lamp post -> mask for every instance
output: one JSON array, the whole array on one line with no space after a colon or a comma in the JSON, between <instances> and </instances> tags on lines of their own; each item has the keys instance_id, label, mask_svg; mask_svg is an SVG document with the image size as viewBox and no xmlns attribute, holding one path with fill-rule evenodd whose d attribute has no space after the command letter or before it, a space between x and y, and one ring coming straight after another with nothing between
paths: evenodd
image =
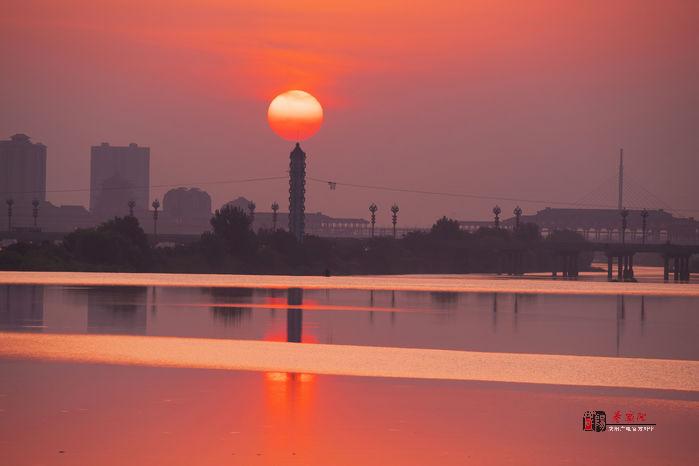
<instances>
[{"instance_id":1,"label":"lamp post","mask_svg":"<svg viewBox=\"0 0 699 466\"><path fill-rule=\"evenodd\" d=\"M501 212L501 208L497 205L492 209L492 211L495 216L494 221L495 229L499 229L500 223L500 221L499 216Z\"/></svg>"},{"instance_id":2,"label":"lamp post","mask_svg":"<svg viewBox=\"0 0 699 466\"><path fill-rule=\"evenodd\" d=\"M39 206L39 200L35 198L32 202L33 210L32 208L33 221L33 225L36 229L37 225L37 221Z\"/></svg>"},{"instance_id":3,"label":"lamp post","mask_svg":"<svg viewBox=\"0 0 699 466\"><path fill-rule=\"evenodd\" d=\"M154 240L157 236L157 226L158 214L158 210L160 207L160 203L158 199L156 199L152 202L152 206L154 210L153 215L154 225L153 230Z\"/></svg>"},{"instance_id":4,"label":"lamp post","mask_svg":"<svg viewBox=\"0 0 699 466\"><path fill-rule=\"evenodd\" d=\"M396 231L397 217L399 210L399 208L397 204L393 204L390 210L391 210L392 214L393 233L393 237L395 240L396 236Z\"/></svg>"},{"instance_id":5,"label":"lamp post","mask_svg":"<svg viewBox=\"0 0 699 466\"><path fill-rule=\"evenodd\" d=\"M8 225L8 231L12 231L12 214L13 212L12 207L14 203L14 201L11 197L6 200L7 207Z\"/></svg>"},{"instance_id":6,"label":"lamp post","mask_svg":"<svg viewBox=\"0 0 699 466\"><path fill-rule=\"evenodd\" d=\"M642 244L645 244L646 238L647 217L649 216L649 212L644 208L641 213L642 221Z\"/></svg>"},{"instance_id":7,"label":"lamp post","mask_svg":"<svg viewBox=\"0 0 699 466\"><path fill-rule=\"evenodd\" d=\"M254 217L255 213L256 205L253 201L249 201L248 206L249 214L251 218L251 224L254 220Z\"/></svg>"},{"instance_id":8,"label":"lamp post","mask_svg":"<svg viewBox=\"0 0 699 466\"><path fill-rule=\"evenodd\" d=\"M371 237L374 238L375 232L376 213L378 209L378 208L375 203L371 203L369 207L369 210L371 214Z\"/></svg>"},{"instance_id":9,"label":"lamp post","mask_svg":"<svg viewBox=\"0 0 699 466\"><path fill-rule=\"evenodd\" d=\"M133 200L129 200L131 201L128 201L129 212L129 216L132 217L134 217L134 208L136 204L137 203Z\"/></svg>"},{"instance_id":10,"label":"lamp post","mask_svg":"<svg viewBox=\"0 0 699 466\"><path fill-rule=\"evenodd\" d=\"M629 212L625 207L621 210L620 214L622 219L621 240L622 244L625 244L625 231L627 227L627 219Z\"/></svg>"},{"instance_id":11,"label":"lamp post","mask_svg":"<svg viewBox=\"0 0 699 466\"><path fill-rule=\"evenodd\" d=\"M520 220L522 213L522 209L518 206L517 205L513 212L515 216L515 229L519 231L520 224Z\"/></svg>"},{"instance_id":12,"label":"lamp post","mask_svg":"<svg viewBox=\"0 0 699 466\"><path fill-rule=\"evenodd\" d=\"M273 231L276 231L277 227L277 218L279 207L279 205L276 201L272 203L271 208L273 213L272 217L273 225Z\"/></svg>"}]
</instances>

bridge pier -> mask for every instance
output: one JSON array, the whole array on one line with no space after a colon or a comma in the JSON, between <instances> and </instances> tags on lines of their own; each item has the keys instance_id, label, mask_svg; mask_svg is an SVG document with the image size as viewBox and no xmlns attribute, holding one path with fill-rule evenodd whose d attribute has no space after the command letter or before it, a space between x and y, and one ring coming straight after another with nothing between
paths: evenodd
<instances>
[{"instance_id":1,"label":"bridge pier","mask_svg":"<svg viewBox=\"0 0 699 466\"><path fill-rule=\"evenodd\" d=\"M633 253L628 253L623 256L624 262L623 281L629 281L634 280L633 263Z\"/></svg>"},{"instance_id":2,"label":"bridge pier","mask_svg":"<svg viewBox=\"0 0 699 466\"><path fill-rule=\"evenodd\" d=\"M688 256L682 256L681 261L682 266L681 264L680 280L682 281L689 282L690 278L689 261L690 257Z\"/></svg>"},{"instance_id":3,"label":"bridge pier","mask_svg":"<svg viewBox=\"0 0 699 466\"><path fill-rule=\"evenodd\" d=\"M508 251L500 251L500 273L504 273L511 276L514 275L523 275L523 250L512 250Z\"/></svg>"},{"instance_id":4,"label":"bridge pier","mask_svg":"<svg viewBox=\"0 0 699 466\"><path fill-rule=\"evenodd\" d=\"M631 254L628 256L629 266L629 278L633 280L635 277L634 278L633 262L633 258L634 258L633 254Z\"/></svg>"},{"instance_id":5,"label":"bridge pier","mask_svg":"<svg viewBox=\"0 0 699 466\"><path fill-rule=\"evenodd\" d=\"M619 281L623 281L623 255L618 255L617 258L618 269L617 274L617 280Z\"/></svg>"},{"instance_id":6,"label":"bridge pier","mask_svg":"<svg viewBox=\"0 0 699 466\"><path fill-rule=\"evenodd\" d=\"M670 278L670 272L672 272L674 282L690 282L690 263L691 253L669 252L663 255L663 278L666 283ZM670 260L672 260L672 268L670 265Z\"/></svg>"},{"instance_id":7,"label":"bridge pier","mask_svg":"<svg viewBox=\"0 0 699 466\"><path fill-rule=\"evenodd\" d=\"M616 251L606 251L607 261L607 281L613 281L614 275L615 258L616 259L617 265L616 281L631 281L635 280L633 266L633 260L634 252L630 252L626 251L622 252Z\"/></svg>"},{"instance_id":8,"label":"bridge pier","mask_svg":"<svg viewBox=\"0 0 699 466\"><path fill-rule=\"evenodd\" d=\"M685 272L685 262L684 257L680 256L679 259L679 281L681 282L685 280L684 278Z\"/></svg>"},{"instance_id":9,"label":"bridge pier","mask_svg":"<svg viewBox=\"0 0 699 466\"><path fill-rule=\"evenodd\" d=\"M554 254L552 276L556 278L558 271L557 262L561 265L560 269L564 278L576 278L579 276L578 251L567 251L563 252L558 252Z\"/></svg>"}]
</instances>

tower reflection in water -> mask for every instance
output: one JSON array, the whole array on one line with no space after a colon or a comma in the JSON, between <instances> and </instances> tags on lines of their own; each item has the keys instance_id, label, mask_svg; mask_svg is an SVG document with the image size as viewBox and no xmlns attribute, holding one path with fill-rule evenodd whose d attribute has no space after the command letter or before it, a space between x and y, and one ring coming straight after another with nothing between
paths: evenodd
<instances>
[{"instance_id":1,"label":"tower reflection in water","mask_svg":"<svg viewBox=\"0 0 699 466\"><path fill-rule=\"evenodd\" d=\"M270 429L267 436L268 444L266 450L270 452L275 452L281 457L288 457L289 453L305 449L310 445L304 445L311 437L307 434L310 428L310 419L312 415L312 402L316 379L316 375L290 372L266 372L264 376L266 407ZM296 343L302 343L303 309L303 288L289 288L287 294L287 342Z\"/></svg>"},{"instance_id":2,"label":"tower reflection in water","mask_svg":"<svg viewBox=\"0 0 699 466\"><path fill-rule=\"evenodd\" d=\"M287 303L289 307L287 310L287 341L290 342L300 343L302 340L302 332L303 312L301 308L295 308L292 306L301 306L303 303L303 289L299 288L291 288L288 290Z\"/></svg>"}]
</instances>

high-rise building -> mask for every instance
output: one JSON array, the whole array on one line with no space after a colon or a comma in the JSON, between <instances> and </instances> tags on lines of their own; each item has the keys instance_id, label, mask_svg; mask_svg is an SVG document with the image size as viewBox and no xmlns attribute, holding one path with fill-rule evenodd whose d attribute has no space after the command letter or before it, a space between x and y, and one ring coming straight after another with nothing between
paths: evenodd
<instances>
[{"instance_id":1,"label":"high-rise building","mask_svg":"<svg viewBox=\"0 0 699 466\"><path fill-rule=\"evenodd\" d=\"M129 209L129 201L135 201L134 210L140 212L147 211L149 204L149 171L150 149L146 147L140 147L136 144L132 143L125 147L117 146L111 146L107 143L91 147L91 178L90 211L99 218L128 215Z\"/></svg>"},{"instance_id":2,"label":"high-rise building","mask_svg":"<svg viewBox=\"0 0 699 466\"><path fill-rule=\"evenodd\" d=\"M11 198L21 204L30 202L35 199L42 201L46 200L46 148L43 144L30 142L30 137L24 134L15 134L8 140L0 141L0 194L3 204L6 199Z\"/></svg>"}]
</instances>

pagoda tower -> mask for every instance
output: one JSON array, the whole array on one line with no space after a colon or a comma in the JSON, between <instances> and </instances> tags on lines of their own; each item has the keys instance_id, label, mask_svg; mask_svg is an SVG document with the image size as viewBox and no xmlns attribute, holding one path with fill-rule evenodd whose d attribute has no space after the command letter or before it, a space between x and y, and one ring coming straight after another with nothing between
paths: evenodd
<instances>
[{"instance_id":1,"label":"pagoda tower","mask_svg":"<svg viewBox=\"0 0 699 466\"><path fill-rule=\"evenodd\" d=\"M294 236L298 242L302 242L304 237L305 229L305 201L306 167L306 154L300 147L298 141L294 149L290 154L289 186L289 230Z\"/></svg>"}]
</instances>

